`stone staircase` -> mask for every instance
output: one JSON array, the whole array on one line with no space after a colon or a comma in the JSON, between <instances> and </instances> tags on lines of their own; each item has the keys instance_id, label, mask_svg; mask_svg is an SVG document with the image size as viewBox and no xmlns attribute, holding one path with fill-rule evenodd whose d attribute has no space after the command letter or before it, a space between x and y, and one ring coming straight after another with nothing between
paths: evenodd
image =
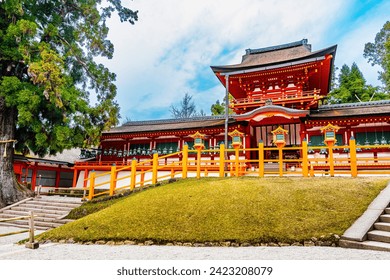
<instances>
[{"instance_id":1,"label":"stone staircase","mask_svg":"<svg viewBox=\"0 0 390 280\"><path fill-rule=\"evenodd\" d=\"M0 209L0 219L12 218L20 216L28 216L30 211L33 211L35 216L34 221L35 229L40 230L45 230L57 227L72 221L68 219L64 219L71 210L81 205L82 203L80 198L53 196L38 196L40 197L29 198L4 208ZM15 220L17 221L2 222L0 225L5 225L23 228L28 228L28 220Z\"/></svg>"},{"instance_id":2,"label":"stone staircase","mask_svg":"<svg viewBox=\"0 0 390 280\"><path fill-rule=\"evenodd\" d=\"M339 246L347 248L364 249L383 251L390 251L390 182L387 186L369 206L362 216L344 233L339 242Z\"/></svg>"},{"instance_id":3,"label":"stone staircase","mask_svg":"<svg viewBox=\"0 0 390 280\"><path fill-rule=\"evenodd\" d=\"M367 249L379 250L386 251L390 251L390 205L389 205L376 223L374 223L373 229L367 233L367 240L363 241L361 245L362 246Z\"/></svg>"}]
</instances>

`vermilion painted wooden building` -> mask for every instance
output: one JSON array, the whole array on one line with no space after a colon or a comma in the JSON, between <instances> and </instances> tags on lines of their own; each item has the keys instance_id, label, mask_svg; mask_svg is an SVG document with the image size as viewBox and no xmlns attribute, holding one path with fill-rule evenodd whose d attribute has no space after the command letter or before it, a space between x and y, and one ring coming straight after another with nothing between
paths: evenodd
<instances>
[{"instance_id":1,"label":"vermilion painted wooden building","mask_svg":"<svg viewBox=\"0 0 390 280\"><path fill-rule=\"evenodd\" d=\"M72 168L74 164L69 162L57 160L44 159L21 156L22 155L14 155L14 172L18 181L23 184L30 185L30 188L34 191L39 186L43 187L45 192L60 188L71 187L73 183L73 172Z\"/></svg>"},{"instance_id":2,"label":"vermilion painted wooden building","mask_svg":"<svg viewBox=\"0 0 390 280\"><path fill-rule=\"evenodd\" d=\"M286 146L300 146L303 139L308 139L310 145L323 145L323 136L320 129L330 123L341 127L337 134L338 145L345 144L352 135L357 139L358 144L378 144L378 152L381 144L390 143L390 102L386 101L333 105L323 105L323 101L330 90L331 76L337 45L313 52L306 39L293 43L258 49L248 49L238 65L212 66L212 70L221 83L234 98L230 105L235 114L229 116L228 127L229 132L236 129L243 133L243 147L256 147L261 140L267 147L272 145L271 131L280 126L288 131ZM184 119L175 119L129 122L123 125L104 132L101 138L101 153L98 160L105 161L126 161L135 158L150 158L152 153L168 154L182 149L184 144L188 144L191 149L194 140L189 136L198 131L206 136L206 148L217 147L224 140L225 124L225 116L211 116ZM247 153L245 157L256 157L255 153Z\"/></svg>"}]
</instances>

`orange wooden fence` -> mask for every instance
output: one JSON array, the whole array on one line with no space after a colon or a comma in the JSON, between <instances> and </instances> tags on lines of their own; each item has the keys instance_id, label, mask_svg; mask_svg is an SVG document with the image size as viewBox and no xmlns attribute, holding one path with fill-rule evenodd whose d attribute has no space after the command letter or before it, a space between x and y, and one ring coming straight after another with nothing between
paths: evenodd
<instances>
[{"instance_id":1,"label":"orange wooden fence","mask_svg":"<svg viewBox=\"0 0 390 280\"><path fill-rule=\"evenodd\" d=\"M90 163L86 165L77 164L76 168L89 171L83 183L84 197L90 200L97 196L106 195L111 196L120 191L127 189L131 190L166 179L178 177L184 178L191 177L199 178L203 177L248 176L300 176L305 177L326 175L330 176L341 175L355 177L359 175L375 174L380 175L390 175L390 145L371 145L357 146L355 140L351 139L348 145L328 147L324 146L308 146L307 142L303 141L301 146L280 148L274 147L264 147L264 143L259 143L257 148L228 149L222 144L219 149L207 150L189 150L186 145L181 152L160 156L155 153L151 159L139 162L135 159L129 164L120 166L112 165L109 171L102 171L96 172L103 164L94 165ZM245 158L247 154L252 154L252 159ZM380 150L379 154L369 152Z\"/></svg>"}]
</instances>

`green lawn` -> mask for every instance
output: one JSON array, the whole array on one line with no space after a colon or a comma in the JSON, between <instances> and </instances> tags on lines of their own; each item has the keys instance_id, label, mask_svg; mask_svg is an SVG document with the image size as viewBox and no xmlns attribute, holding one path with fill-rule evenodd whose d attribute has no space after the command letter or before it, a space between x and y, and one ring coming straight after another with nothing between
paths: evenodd
<instances>
[{"instance_id":1,"label":"green lawn","mask_svg":"<svg viewBox=\"0 0 390 280\"><path fill-rule=\"evenodd\" d=\"M140 241L151 240L156 243L179 242L218 242L227 241L257 243L262 242L300 242L315 237L325 239L332 234L340 235L363 213L369 204L388 183L388 179L364 178L269 178L244 177L242 178L222 178L188 179L135 193L114 203L110 201L108 207L56 229L51 230L39 236L39 240L47 239L52 240L71 239L84 242L102 240L122 241L127 240Z\"/></svg>"}]
</instances>

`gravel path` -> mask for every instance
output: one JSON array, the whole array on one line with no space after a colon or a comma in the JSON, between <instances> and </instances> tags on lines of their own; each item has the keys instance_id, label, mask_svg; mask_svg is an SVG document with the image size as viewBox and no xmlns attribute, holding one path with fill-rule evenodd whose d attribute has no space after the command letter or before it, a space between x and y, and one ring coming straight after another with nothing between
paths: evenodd
<instances>
[{"instance_id":1,"label":"gravel path","mask_svg":"<svg viewBox=\"0 0 390 280\"><path fill-rule=\"evenodd\" d=\"M384 252L365 250L325 247L241 247L237 248L231 247L200 247L156 246L114 245L89 245L53 243L41 244L39 248L35 250L25 248L25 245L17 245L16 242L28 238L28 233L14 235L5 237L0 237L0 260L113 260L219 260L390 260L390 252ZM0 227L0 233L16 231L21 229L9 227ZM36 234L40 234L39 230Z\"/></svg>"}]
</instances>

